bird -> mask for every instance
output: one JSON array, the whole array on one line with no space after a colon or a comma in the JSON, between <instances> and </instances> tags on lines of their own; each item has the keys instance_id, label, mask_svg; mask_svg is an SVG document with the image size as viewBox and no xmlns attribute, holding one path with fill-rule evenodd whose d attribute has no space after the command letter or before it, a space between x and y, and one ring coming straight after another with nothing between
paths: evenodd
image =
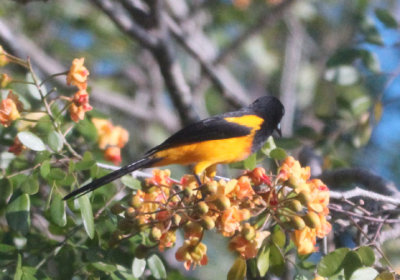
<instances>
[{"instance_id":1,"label":"bird","mask_svg":"<svg viewBox=\"0 0 400 280\"><path fill-rule=\"evenodd\" d=\"M200 177L203 172L215 175L216 165L237 162L245 159L253 153L259 150L275 130L281 136L280 122L285 112L284 107L277 97L269 96L262 96L249 105L238 110L217 115L189 124L168 138L162 143L146 152L142 158L104 176L96 179L82 187L71 192L63 198L65 200L83 195L138 169L163 166L172 164L193 165L193 172L200 186Z\"/></svg>"}]
</instances>

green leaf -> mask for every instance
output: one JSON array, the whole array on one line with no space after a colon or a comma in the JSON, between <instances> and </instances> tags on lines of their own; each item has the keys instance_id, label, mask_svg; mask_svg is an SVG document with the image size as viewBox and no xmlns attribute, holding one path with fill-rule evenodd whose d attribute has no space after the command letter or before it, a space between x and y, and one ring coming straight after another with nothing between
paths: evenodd
<instances>
[{"instance_id":1,"label":"green leaf","mask_svg":"<svg viewBox=\"0 0 400 280\"><path fill-rule=\"evenodd\" d=\"M97 130L93 123L87 119L86 118L83 120L79 121L76 127L78 131L85 139L87 141L92 143L96 141L98 137Z\"/></svg>"},{"instance_id":2,"label":"green leaf","mask_svg":"<svg viewBox=\"0 0 400 280\"><path fill-rule=\"evenodd\" d=\"M361 51L357 49L351 48L347 48L336 51L336 53L329 58L327 62L327 68L334 67L340 65L346 64L350 64L356 59L360 57L361 53Z\"/></svg>"},{"instance_id":3,"label":"green leaf","mask_svg":"<svg viewBox=\"0 0 400 280\"><path fill-rule=\"evenodd\" d=\"M395 18L390 14L388 10L382 9L375 9L375 14L378 19L388 28L397 28L398 26L398 24Z\"/></svg>"},{"instance_id":4,"label":"green leaf","mask_svg":"<svg viewBox=\"0 0 400 280\"><path fill-rule=\"evenodd\" d=\"M153 276L157 279L164 279L167 277L166 270L163 263L159 257L156 255L154 254L148 258L147 261L148 266Z\"/></svg>"},{"instance_id":5,"label":"green leaf","mask_svg":"<svg viewBox=\"0 0 400 280\"><path fill-rule=\"evenodd\" d=\"M75 170L79 171L86 170L90 169L92 166L96 164L96 162L93 158L92 154L89 152L85 152L85 153L81 161L77 162L75 165Z\"/></svg>"},{"instance_id":6,"label":"green leaf","mask_svg":"<svg viewBox=\"0 0 400 280\"><path fill-rule=\"evenodd\" d=\"M374 280L378 274L378 273L374 268L368 267L364 267L356 270L355 270L349 279L352 280Z\"/></svg>"},{"instance_id":7,"label":"green leaf","mask_svg":"<svg viewBox=\"0 0 400 280\"><path fill-rule=\"evenodd\" d=\"M6 244L1 244L0 242L0 253L12 253L16 251L17 250L15 246L13 246Z\"/></svg>"},{"instance_id":8,"label":"green leaf","mask_svg":"<svg viewBox=\"0 0 400 280\"><path fill-rule=\"evenodd\" d=\"M375 256L374 252L371 247L367 246L362 246L355 251L359 256L364 266L372 266L375 262Z\"/></svg>"},{"instance_id":9,"label":"green leaf","mask_svg":"<svg viewBox=\"0 0 400 280\"><path fill-rule=\"evenodd\" d=\"M286 236L284 232L279 225L276 225L273 229L271 237L271 239L278 247L283 248L286 242Z\"/></svg>"},{"instance_id":10,"label":"green leaf","mask_svg":"<svg viewBox=\"0 0 400 280\"><path fill-rule=\"evenodd\" d=\"M45 178L49 175L50 171L50 161L48 160L46 160L41 164L40 169L40 175L44 178Z\"/></svg>"},{"instance_id":11,"label":"green leaf","mask_svg":"<svg viewBox=\"0 0 400 280\"><path fill-rule=\"evenodd\" d=\"M256 166L257 161L256 157L256 153L251 154L247 159L245 159L243 163L244 163L244 168L249 170L253 170Z\"/></svg>"},{"instance_id":12,"label":"green leaf","mask_svg":"<svg viewBox=\"0 0 400 280\"><path fill-rule=\"evenodd\" d=\"M50 212L51 220L56 224L61 227L65 226L67 221L66 219L65 202L62 198L60 194L56 193L53 197L50 207Z\"/></svg>"},{"instance_id":13,"label":"green leaf","mask_svg":"<svg viewBox=\"0 0 400 280\"><path fill-rule=\"evenodd\" d=\"M47 140L47 142L50 148L54 151L58 152L62 150L63 146L63 137L59 133L55 131L51 131L48 135Z\"/></svg>"},{"instance_id":14,"label":"green leaf","mask_svg":"<svg viewBox=\"0 0 400 280\"><path fill-rule=\"evenodd\" d=\"M31 195L36 194L39 190L39 182L37 176L27 176L26 180L23 181L19 186L23 192Z\"/></svg>"},{"instance_id":15,"label":"green leaf","mask_svg":"<svg viewBox=\"0 0 400 280\"><path fill-rule=\"evenodd\" d=\"M13 189L11 181L5 178L1 179L0 180L0 206L2 207L6 205L11 196L13 192Z\"/></svg>"},{"instance_id":16,"label":"green leaf","mask_svg":"<svg viewBox=\"0 0 400 280\"><path fill-rule=\"evenodd\" d=\"M270 157L273 159L280 160L284 160L287 156L286 151L284 149L280 148L277 148L273 149L270 153Z\"/></svg>"},{"instance_id":17,"label":"green leaf","mask_svg":"<svg viewBox=\"0 0 400 280\"><path fill-rule=\"evenodd\" d=\"M23 275L22 268L22 258L20 254L18 254L18 258L17 262L16 271L14 275L14 280L18 280L22 279L22 273Z\"/></svg>"},{"instance_id":18,"label":"green leaf","mask_svg":"<svg viewBox=\"0 0 400 280\"><path fill-rule=\"evenodd\" d=\"M294 280L308 280L308 278L307 277L303 275L297 274L296 276L295 274Z\"/></svg>"},{"instance_id":19,"label":"green leaf","mask_svg":"<svg viewBox=\"0 0 400 280\"><path fill-rule=\"evenodd\" d=\"M317 273L321 276L325 277L329 277L332 276L340 271L343 267L343 262L345 257L350 250L351 249L345 248L339 248L334 251L323 257L317 267Z\"/></svg>"},{"instance_id":20,"label":"green leaf","mask_svg":"<svg viewBox=\"0 0 400 280\"><path fill-rule=\"evenodd\" d=\"M45 144L43 142L39 137L32 133L27 131L22 131L17 134L17 136L21 143L28 148L35 151L42 151L46 150Z\"/></svg>"},{"instance_id":21,"label":"green leaf","mask_svg":"<svg viewBox=\"0 0 400 280\"><path fill-rule=\"evenodd\" d=\"M90 239L93 239L95 231L94 230L94 221L92 208L89 199L87 195L83 195L78 198L78 202L80 207L82 217L85 230Z\"/></svg>"},{"instance_id":22,"label":"green leaf","mask_svg":"<svg viewBox=\"0 0 400 280\"><path fill-rule=\"evenodd\" d=\"M377 55L371 52L367 51L366 51L364 52L363 52L361 57L362 61L367 68L373 72L378 73L380 70L381 69L379 60Z\"/></svg>"},{"instance_id":23,"label":"green leaf","mask_svg":"<svg viewBox=\"0 0 400 280\"><path fill-rule=\"evenodd\" d=\"M29 195L24 193L20 193L12 197L10 202L7 206L6 213L6 217L8 225L13 229L20 232L25 235L29 232L30 224L30 199Z\"/></svg>"},{"instance_id":24,"label":"green leaf","mask_svg":"<svg viewBox=\"0 0 400 280\"><path fill-rule=\"evenodd\" d=\"M60 181L58 180L63 180L66 176L66 174L62 169L58 168L52 168L49 173L49 174L47 178L50 179Z\"/></svg>"},{"instance_id":25,"label":"green leaf","mask_svg":"<svg viewBox=\"0 0 400 280\"><path fill-rule=\"evenodd\" d=\"M145 270L146 266L146 262L145 259L134 258L132 265L132 275L136 278L140 278L143 274Z\"/></svg>"},{"instance_id":26,"label":"green leaf","mask_svg":"<svg viewBox=\"0 0 400 280\"><path fill-rule=\"evenodd\" d=\"M267 140L267 141L261 149L261 152L268 156L270 156L270 152L277 147L276 146L276 145L272 136L270 136Z\"/></svg>"},{"instance_id":27,"label":"green leaf","mask_svg":"<svg viewBox=\"0 0 400 280\"><path fill-rule=\"evenodd\" d=\"M353 272L362 267L363 265L361 259L357 253L353 251L351 251L347 253L344 259L343 264L345 279L348 280L352 276Z\"/></svg>"},{"instance_id":28,"label":"green leaf","mask_svg":"<svg viewBox=\"0 0 400 280\"><path fill-rule=\"evenodd\" d=\"M259 251L259 253L257 257L257 267L261 277L264 277L268 271L269 269L269 264L270 248L268 245L264 245Z\"/></svg>"},{"instance_id":29,"label":"green leaf","mask_svg":"<svg viewBox=\"0 0 400 280\"><path fill-rule=\"evenodd\" d=\"M97 269L108 273L116 271L117 269L115 265L108 264L103 262L95 262L90 264L92 265Z\"/></svg>"},{"instance_id":30,"label":"green leaf","mask_svg":"<svg viewBox=\"0 0 400 280\"><path fill-rule=\"evenodd\" d=\"M270 246L270 271L276 275L281 277L285 270L285 267L284 258L279 248L273 242Z\"/></svg>"},{"instance_id":31,"label":"green leaf","mask_svg":"<svg viewBox=\"0 0 400 280\"><path fill-rule=\"evenodd\" d=\"M245 278L247 269L246 260L240 257L237 257L234 263L230 269L227 275L227 279L230 280L242 280Z\"/></svg>"},{"instance_id":32,"label":"green leaf","mask_svg":"<svg viewBox=\"0 0 400 280\"><path fill-rule=\"evenodd\" d=\"M128 175L121 177L121 182L126 186L132 189L136 190L140 190L141 188L141 182L135 178L129 175Z\"/></svg>"}]
</instances>

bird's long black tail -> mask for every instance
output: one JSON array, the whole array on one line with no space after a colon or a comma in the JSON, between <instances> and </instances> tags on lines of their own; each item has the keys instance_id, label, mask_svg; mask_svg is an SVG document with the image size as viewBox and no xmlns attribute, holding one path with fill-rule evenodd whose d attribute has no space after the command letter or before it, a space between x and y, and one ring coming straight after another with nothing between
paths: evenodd
<instances>
[{"instance_id":1,"label":"bird's long black tail","mask_svg":"<svg viewBox=\"0 0 400 280\"><path fill-rule=\"evenodd\" d=\"M88 184L80 188L73 191L64 197L63 199L66 200L73 197L80 196L92 191L123 176L138 169L150 167L155 163L162 159L158 158L147 157L142 159L125 166L106 175L100 178L96 179Z\"/></svg>"}]
</instances>

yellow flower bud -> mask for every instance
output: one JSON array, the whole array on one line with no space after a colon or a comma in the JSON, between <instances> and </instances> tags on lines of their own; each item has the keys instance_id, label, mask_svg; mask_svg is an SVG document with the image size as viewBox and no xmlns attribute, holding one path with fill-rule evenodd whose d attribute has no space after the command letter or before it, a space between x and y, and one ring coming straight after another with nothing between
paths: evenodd
<instances>
[{"instance_id":1,"label":"yellow flower bud","mask_svg":"<svg viewBox=\"0 0 400 280\"><path fill-rule=\"evenodd\" d=\"M308 192L304 191L301 191L296 198L297 199L300 201L303 206L306 206L311 200L311 196Z\"/></svg>"},{"instance_id":2,"label":"yellow flower bud","mask_svg":"<svg viewBox=\"0 0 400 280\"><path fill-rule=\"evenodd\" d=\"M130 203L131 206L136 209L140 208L142 204L141 198L139 196L135 195L133 195L131 200Z\"/></svg>"},{"instance_id":3,"label":"yellow flower bud","mask_svg":"<svg viewBox=\"0 0 400 280\"><path fill-rule=\"evenodd\" d=\"M300 212L303 208L303 207L300 201L295 199L294 199L287 201L285 204L285 206L292 210L292 211L296 212Z\"/></svg>"},{"instance_id":4,"label":"yellow flower bud","mask_svg":"<svg viewBox=\"0 0 400 280\"><path fill-rule=\"evenodd\" d=\"M159 241L162 235L162 234L161 230L157 227L153 227L151 230L149 237L151 241Z\"/></svg>"},{"instance_id":5,"label":"yellow flower bud","mask_svg":"<svg viewBox=\"0 0 400 280\"><path fill-rule=\"evenodd\" d=\"M256 236L256 232L254 228L248 223L245 223L241 232L244 238L249 241L253 240Z\"/></svg>"},{"instance_id":6,"label":"yellow flower bud","mask_svg":"<svg viewBox=\"0 0 400 280\"><path fill-rule=\"evenodd\" d=\"M190 197L193 195L193 189L188 187L184 189L183 192L184 196L189 198Z\"/></svg>"},{"instance_id":7,"label":"yellow flower bud","mask_svg":"<svg viewBox=\"0 0 400 280\"><path fill-rule=\"evenodd\" d=\"M218 197L214 202L215 206L221 211L228 209L231 205L230 201L228 197L221 195L223 196L218 196Z\"/></svg>"},{"instance_id":8,"label":"yellow flower bud","mask_svg":"<svg viewBox=\"0 0 400 280\"><path fill-rule=\"evenodd\" d=\"M128 207L125 211L125 218L134 218L136 214L136 212L134 208L132 207Z\"/></svg>"},{"instance_id":9,"label":"yellow flower bud","mask_svg":"<svg viewBox=\"0 0 400 280\"><path fill-rule=\"evenodd\" d=\"M207 230L210 230L214 228L215 227L215 223L213 219L209 216L206 216L202 217L202 219L200 223L203 228Z\"/></svg>"},{"instance_id":10,"label":"yellow flower bud","mask_svg":"<svg viewBox=\"0 0 400 280\"><path fill-rule=\"evenodd\" d=\"M218 183L215 181L212 181L208 182L201 187L201 191L203 196L204 197L208 195L211 195L216 193L218 188Z\"/></svg>"},{"instance_id":11,"label":"yellow flower bud","mask_svg":"<svg viewBox=\"0 0 400 280\"><path fill-rule=\"evenodd\" d=\"M180 215L176 214L175 213L172 217L172 221L173 225L178 226L180 225L182 218Z\"/></svg>"},{"instance_id":12,"label":"yellow flower bud","mask_svg":"<svg viewBox=\"0 0 400 280\"><path fill-rule=\"evenodd\" d=\"M195 205L195 209L196 213L201 214L199 215L203 215L205 214L209 211L209 207L206 202L202 201L201 201Z\"/></svg>"},{"instance_id":13,"label":"yellow flower bud","mask_svg":"<svg viewBox=\"0 0 400 280\"><path fill-rule=\"evenodd\" d=\"M293 216L292 218L291 216L290 225L295 229L300 230L304 228L305 227L305 223L303 219L299 216Z\"/></svg>"},{"instance_id":14,"label":"yellow flower bud","mask_svg":"<svg viewBox=\"0 0 400 280\"><path fill-rule=\"evenodd\" d=\"M312 211L309 211L303 218L303 219L306 225L311 228L316 228L321 226L319 215Z\"/></svg>"}]
</instances>

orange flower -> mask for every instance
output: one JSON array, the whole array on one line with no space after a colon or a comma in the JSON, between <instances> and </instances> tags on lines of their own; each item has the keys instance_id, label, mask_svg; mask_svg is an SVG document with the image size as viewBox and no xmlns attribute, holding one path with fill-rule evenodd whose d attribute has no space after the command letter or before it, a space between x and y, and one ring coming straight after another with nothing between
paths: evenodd
<instances>
[{"instance_id":1,"label":"orange flower","mask_svg":"<svg viewBox=\"0 0 400 280\"><path fill-rule=\"evenodd\" d=\"M167 169L165 170L155 169L151 172L153 173L153 177L146 179L146 184L149 185L160 186L167 187L171 187L173 184L173 182L171 178L170 177L171 172Z\"/></svg>"},{"instance_id":2,"label":"orange flower","mask_svg":"<svg viewBox=\"0 0 400 280\"><path fill-rule=\"evenodd\" d=\"M183 246L178 249L175 256L178 261L184 262L184 266L186 270L189 270L193 263L193 269L198 265L205 265L209 262L206 254L207 248L205 244L201 243L197 236L188 240L185 240Z\"/></svg>"},{"instance_id":3,"label":"orange flower","mask_svg":"<svg viewBox=\"0 0 400 280\"><path fill-rule=\"evenodd\" d=\"M328 188L321 180L317 179L313 179L309 181L308 182L311 196L311 200L308 204L309 211L310 210L312 210L318 213L324 213L326 216L329 212L328 206L329 202L329 190Z\"/></svg>"},{"instance_id":4,"label":"orange flower","mask_svg":"<svg viewBox=\"0 0 400 280\"><path fill-rule=\"evenodd\" d=\"M320 225L315 228L316 232L316 236L320 238L322 238L326 236L331 231L332 227L330 223L326 220L326 216L324 214L320 213L318 213L318 215L320 219Z\"/></svg>"},{"instance_id":5,"label":"orange flower","mask_svg":"<svg viewBox=\"0 0 400 280\"><path fill-rule=\"evenodd\" d=\"M8 84L12 81L11 77L7 74L0 74L0 88L6 88Z\"/></svg>"},{"instance_id":6,"label":"orange flower","mask_svg":"<svg viewBox=\"0 0 400 280\"><path fill-rule=\"evenodd\" d=\"M16 154L14 155L19 155L22 151L26 149L26 147L22 144L18 138L17 136L16 138L15 136L13 145L9 147L8 151L11 153Z\"/></svg>"},{"instance_id":7,"label":"orange flower","mask_svg":"<svg viewBox=\"0 0 400 280\"><path fill-rule=\"evenodd\" d=\"M122 161L121 156L121 149L117 147L113 146L109 147L105 150L104 155L105 159L112 162L116 165L119 165L121 162Z\"/></svg>"},{"instance_id":8,"label":"orange flower","mask_svg":"<svg viewBox=\"0 0 400 280\"><path fill-rule=\"evenodd\" d=\"M251 185L250 178L247 176L241 176L238 181L235 188L234 193L235 193L237 198L241 200L242 199L247 198L251 199L255 193Z\"/></svg>"},{"instance_id":9,"label":"orange flower","mask_svg":"<svg viewBox=\"0 0 400 280\"><path fill-rule=\"evenodd\" d=\"M244 174L250 177L254 185L257 186L263 183L269 186L271 185L271 181L269 176L267 175L265 169L261 167L257 167L251 171L248 171Z\"/></svg>"},{"instance_id":10,"label":"orange flower","mask_svg":"<svg viewBox=\"0 0 400 280\"><path fill-rule=\"evenodd\" d=\"M243 10L247 9L251 2L251 0L233 0L233 5L237 8L241 10Z\"/></svg>"},{"instance_id":11,"label":"orange flower","mask_svg":"<svg viewBox=\"0 0 400 280\"><path fill-rule=\"evenodd\" d=\"M223 236L230 237L228 236L233 236L236 230L238 230L240 226L240 222L244 220L249 218L249 211L246 209L241 210L236 206L232 206L224 211L217 221L217 227Z\"/></svg>"},{"instance_id":12,"label":"orange flower","mask_svg":"<svg viewBox=\"0 0 400 280\"><path fill-rule=\"evenodd\" d=\"M312 229L306 226L301 230L295 230L292 234L292 239L296 246L298 251L298 254L303 255L309 254L315 252L316 250L315 243L316 245L316 233L315 229Z\"/></svg>"},{"instance_id":13,"label":"orange flower","mask_svg":"<svg viewBox=\"0 0 400 280\"><path fill-rule=\"evenodd\" d=\"M169 248L173 246L175 244L176 240L176 234L174 230L170 230L172 231L168 231L162 234L162 237L161 235L159 246L158 246L160 251L162 252L166 249L164 248Z\"/></svg>"},{"instance_id":14,"label":"orange flower","mask_svg":"<svg viewBox=\"0 0 400 280\"><path fill-rule=\"evenodd\" d=\"M0 44L0 67L2 67L9 63L9 60L5 54L4 55L5 51L4 52L3 48Z\"/></svg>"},{"instance_id":15,"label":"orange flower","mask_svg":"<svg viewBox=\"0 0 400 280\"><path fill-rule=\"evenodd\" d=\"M98 143L100 149L104 149L108 146L116 146L120 148L124 147L127 142L129 138L129 133L123 128L119 126L115 127L109 120L94 118L93 117L92 121L96 128L98 133Z\"/></svg>"},{"instance_id":16,"label":"orange flower","mask_svg":"<svg viewBox=\"0 0 400 280\"><path fill-rule=\"evenodd\" d=\"M0 123L7 127L11 124L11 122L19 118L20 117L20 113L19 113L22 109L22 104L19 100L17 95L15 95L10 91L6 99L2 100L0 104Z\"/></svg>"},{"instance_id":17,"label":"orange flower","mask_svg":"<svg viewBox=\"0 0 400 280\"><path fill-rule=\"evenodd\" d=\"M81 59L74 59L67 75L67 85L73 85L77 86L80 90L83 90L87 88L87 78L90 73L84 65L84 58L79 58Z\"/></svg>"},{"instance_id":18,"label":"orange flower","mask_svg":"<svg viewBox=\"0 0 400 280\"><path fill-rule=\"evenodd\" d=\"M310 167L308 166L302 168L299 162L294 159L294 158L290 156L285 159L281 166L279 170L278 179L282 181L286 181L289 180L291 184L295 187L303 182L304 182L310 178Z\"/></svg>"},{"instance_id":19,"label":"orange flower","mask_svg":"<svg viewBox=\"0 0 400 280\"><path fill-rule=\"evenodd\" d=\"M72 98L72 102L69 108L69 110L71 118L74 122L79 122L77 121L83 120L86 112L92 110L92 106L89 103L89 98L88 93L84 90L79 90L79 91L75 93L74 97Z\"/></svg>"},{"instance_id":20,"label":"orange flower","mask_svg":"<svg viewBox=\"0 0 400 280\"><path fill-rule=\"evenodd\" d=\"M245 236L243 230L242 231L242 232L231 239L229 243L229 249L238 252L243 258L248 259L256 257L258 250L261 246L264 239L270 235L270 232L266 231L256 231L254 237L249 240Z\"/></svg>"},{"instance_id":21,"label":"orange flower","mask_svg":"<svg viewBox=\"0 0 400 280\"><path fill-rule=\"evenodd\" d=\"M315 280L324 280L327 279L321 276L317 275L312 279Z\"/></svg>"}]
</instances>

